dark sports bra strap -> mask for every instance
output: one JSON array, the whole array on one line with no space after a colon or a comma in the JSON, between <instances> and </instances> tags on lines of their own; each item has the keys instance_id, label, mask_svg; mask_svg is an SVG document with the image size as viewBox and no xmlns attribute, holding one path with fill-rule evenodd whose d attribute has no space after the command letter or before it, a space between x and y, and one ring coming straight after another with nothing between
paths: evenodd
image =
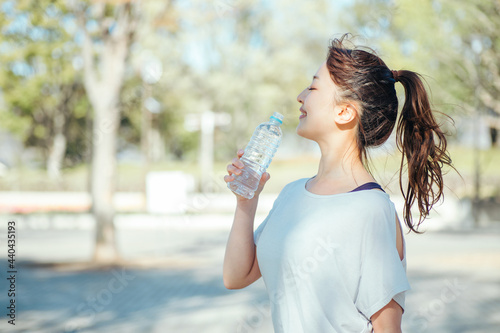
<instances>
[{"instance_id":1,"label":"dark sports bra strap","mask_svg":"<svg viewBox=\"0 0 500 333\"><path fill-rule=\"evenodd\" d=\"M351 191L350 192L360 191L364 190L377 189L383 190L381 191L385 192L379 184L374 182L368 182L358 187Z\"/></svg>"}]
</instances>

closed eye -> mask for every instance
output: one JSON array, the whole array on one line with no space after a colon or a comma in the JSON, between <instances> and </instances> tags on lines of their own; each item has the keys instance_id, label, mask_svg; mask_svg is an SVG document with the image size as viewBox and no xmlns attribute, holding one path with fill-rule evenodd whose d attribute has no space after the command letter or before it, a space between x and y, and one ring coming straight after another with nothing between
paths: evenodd
<instances>
[{"instance_id":1,"label":"closed eye","mask_svg":"<svg viewBox=\"0 0 500 333\"><path fill-rule=\"evenodd\" d=\"M308 90L315 90L315 88L309 87Z\"/></svg>"}]
</instances>

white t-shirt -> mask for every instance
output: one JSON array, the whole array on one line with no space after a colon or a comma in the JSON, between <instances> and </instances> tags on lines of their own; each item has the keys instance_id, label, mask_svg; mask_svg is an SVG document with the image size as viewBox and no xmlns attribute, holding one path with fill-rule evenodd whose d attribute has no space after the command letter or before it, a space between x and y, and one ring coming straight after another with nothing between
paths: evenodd
<instances>
[{"instance_id":1,"label":"white t-shirt","mask_svg":"<svg viewBox=\"0 0 500 333\"><path fill-rule=\"evenodd\" d=\"M296 333L306 333L315 332L356 333L373 332L370 317L394 299L404 309L405 291L410 289L406 274L406 248L403 237L404 259L400 259L396 245L396 210L387 193L377 190L367 190L331 195L318 195L310 192L304 187L309 178L303 178L286 185L276 200L269 214L254 233L259 266L271 303L271 312L275 332Z\"/></svg>"}]
</instances>

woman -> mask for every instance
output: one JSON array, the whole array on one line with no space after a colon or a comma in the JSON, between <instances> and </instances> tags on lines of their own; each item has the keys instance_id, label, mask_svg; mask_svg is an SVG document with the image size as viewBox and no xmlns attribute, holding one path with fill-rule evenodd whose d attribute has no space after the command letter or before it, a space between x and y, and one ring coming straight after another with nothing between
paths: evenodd
<instances>
[{"instance_id":1,"label":"woman","mask_svg":"<svg viewBox=\"0 0 500 333\"><path fill-rule=\"evenodd\" d=\"M418 74L407 70L392 71L372 52L357 48L349 49L342 44L346 36L332 41L327 58L314 76L311 84L298 95L297 100L301 105L297 134L318 143L322 153L317 174L311 178L303 178L286 185L277 198L270 213L254 233L253 226L259 195L271 175L264 172L254 198L249 200L237 195L237 207L225 254L223 276L225 286L231 290L248 286L262 276L271 302L271 311L275 332L401 332L401 320L404 309L405 292L410 289L406 274L405 242L394 204L366 168L367 148L381 145L388 139L397 121L398 101L394 85L399 81L405 89L405 101L397 126L397 142L403 156L400 174L400 184L405 201L403 219L408 228L415 232L434 204L442 197L443 181L441 168L443 164L452 165L446 150L446 140L433 115L425 88ZM243 153L241 149L227 168L229 174L223 178L229 183L244 165L239 159ZM410 209L416 201L420 215L418 222L413 221ZM405 160L407 164L408 182L404 184L402 171Z\"/></svg>"}]
</instances>

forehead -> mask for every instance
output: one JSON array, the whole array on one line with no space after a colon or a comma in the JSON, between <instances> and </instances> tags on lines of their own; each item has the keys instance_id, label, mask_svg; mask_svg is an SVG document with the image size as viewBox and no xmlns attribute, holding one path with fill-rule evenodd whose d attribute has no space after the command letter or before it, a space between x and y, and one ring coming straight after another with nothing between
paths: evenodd
<instances>
[{"instance_id":1,"label":"forehead","mask_svg":"<svg viewBox=\"0 0 500 333\"><path fill-rule=\"evenodd\" d=\"M329 83L333 84L333 81L331 80L330 73L326 65L326 61L321 64L321 65L314 76L320 78L315 81L320 81L325 83Z\"/></svg>"},{"instance_id":2,"label":"forehead","mask_svg":"<svg viewBox=\"0 0 500 333\"><path fill-rule=\"evenodd\" d=\"M325 60L319 67L316 73L317 74L321 73L322 72L327 71L326 62Z\"/></svg>"}]
</instances>

